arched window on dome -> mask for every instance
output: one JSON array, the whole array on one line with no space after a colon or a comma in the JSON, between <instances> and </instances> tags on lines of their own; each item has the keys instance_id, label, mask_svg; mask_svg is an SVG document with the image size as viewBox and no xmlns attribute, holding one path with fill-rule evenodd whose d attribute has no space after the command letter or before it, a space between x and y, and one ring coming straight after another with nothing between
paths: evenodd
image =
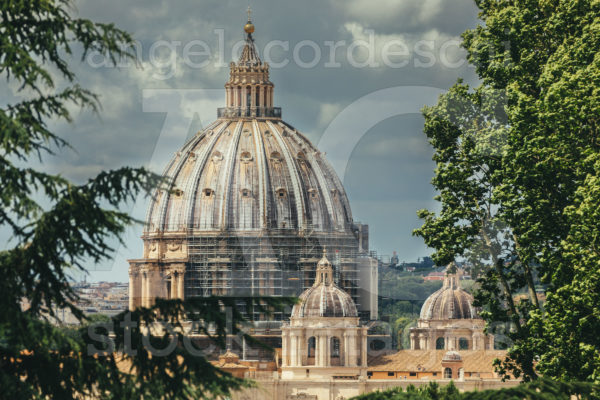
<instances>
[{"instance_id":1,"label":"arched window on dome","mask_svg":"<svg viewBox=\"0 0 600 400\"><path fill-rule=\"evenodd\" d=\"M285 198L286 194L286 192L285 188L277 188L276 190L277 198Z\"/></svg>"},{"instance_id":2,"label":"arched window on dome","mask_svg":"<svg viewBox=\"0 0 600 400\"><path fill-rule=\"evenodd\" d=\"M469 348L469 342L467 338L462 337L460 338L459 339L459 350L468 350Z\"/></svg>"},{"instance_id":3,"label":"arched window on dome","mask_svg":"<svg viewBox=\"0 0 600 400\"><path fill-rule=\"evenodd\" d=\"M438 337L436 341L436 348L437 350L441 350L445 349L445 341L443 337Z\"/></svg>"},{"instance_id":4,"label":"arched window on dome","mask_svg":"<svg viewBox=\"0 0 600 400\"><path fill-rule=\"evenodd\" d=\"M452 369L450 368L445 368L444 371L444 379L452 379Z\"/></svg>"},{"instance_id":5,"label":"arched window on dome","mask_svg":"<svg viewBox=\"0 0 600 400\"><path fill-rule=\"evenodd\" d=\"M240 155L240 158L242 162L247 163L253 160L251 153L247 151L243 151Z\"/></svg>"}]
</instances>

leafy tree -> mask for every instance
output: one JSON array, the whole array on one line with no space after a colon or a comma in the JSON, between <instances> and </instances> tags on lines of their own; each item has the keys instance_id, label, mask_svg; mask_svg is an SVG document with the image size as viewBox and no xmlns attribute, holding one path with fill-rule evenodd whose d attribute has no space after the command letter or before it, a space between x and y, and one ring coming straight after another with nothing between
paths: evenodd
<instances>
[{"instance_id":1,"label":"leafy tree","mask_svg":"<svg viewBox=\"0 0 600 400\"><path fill-rule=\"evenodd\" d=\"M600 3L587 0L525 1L493 0L476 0L483 24L462 34L469 61L474 64L483 85L473 90L460 82L441 98L437 106L424 109L426 120L425 131L436 150L436 175L433 182L440 192L442 211L438 214L421 211L426 224L417 231L436 252L436 261L449 261L462 255L485 263L478 300L486 309L484 315L488 321L508 321L515 329L510 334L514 342L500 372L523 373L526 379L536 377L537 373L569 380L600 380L600 338L590 333L598 329L598 250L594 242L599 233L593 210L599 209L596 178L598 174L598 125L600 86ZM543 309L537 302L534 280L536 273L546 287L547 301ZM529 292L528 300L519 302L513 298L524 288Z\"/></svg>"},{"instance_id":2,"label":"leafy tree","mask_svg":"<svg viewBox=\"0 0 600 400\"><path fill-rule=\"evenodd\" d=\"M379 292L380 296L401 300L410 301L423 301L442 286L442 281L424 281L423 276L413 275L409 273L399 272L393 269L388 269L380 272Z\"/></svg>"},{"instance_id":3,"label":"leafy tree","mask_svg":"<svg viewBox=\"0 0 600 400\"><path fill-rule=\"evenodd\" d=\"M11 246L0 252L0 386L3 398L28 399L107 398L199 398L226 394L249 383L231 376L215 368L200 354L184 351L186 340L180 318L203 321L198 328L222 347L228 325L232 334L241 334L246 319L236 308L237 298L206 298L181 301L160 301L151 308L120 315L104 327L104 331L115 330L114 342L105 337L99 345L92 330L80 335L73 335L56 326L55 309L68 309L83 322L87 319L76 304L78 297L68 283L69 273L85 270L85 264L97 262L111 256L110 240L122 234L126 226L135 221L127 214L120 211L118 207L141 192L147 193L158 187L166 190L170 187L145 169L124 168L103 172L82 184L74 184L64 177L31 167L31 163L69 145L49 127L49 122L58 120L71 121L71 110L75 108L98 110L100 104L95 94L80 86L70 66L75 48L84 59L91 50L108 55L114 61L121 58L131 58L132 39L127 33L112 26L76 17L70 0L32 0L28 1L2 1L0 9L0 71L11 86L18 87L20 101L0 107L0 226L13 232ZM247 298L248 305L268 312L290 303L291 299ZM161 350L173 342L177 346L164 357L153 356L146 342ZM169 322L172 330L160 329L161 321ZM229 307L232 313L222 312Z\"/></svg>"},{"instance_id":4,"label":"leafy tree","mask_svg":"<svg viewBox=\"0 0 600 400\"><path fill-rule=\"evenodd\" d=\"M355 400L481 400L509 400L518 399L541 400L569 400L573 398L592 400L600 398L599 388L589 383L579 383L575 382L569 383L558 382L545 379L541 379L534 382L525 383L513 388L508 388L497 390L476 391L460 393L452 381L447 386L441 386L435 382L416 388L410 384L405 391L398 387L386 391L376 392L354 397Z\"/></svg>"},{"instance_id":5,"label":"leafy tree","mask_svg":"<svg viewBox=\"0 0 600 400\"><path fill-rule=\"evenodd\" d=\"M401 349L405 348L410 349L409 340L409 328L415 323L417 318L414 316L405 316L407 315L398 317L394 322L393 327L394 336L397 341L397 348Z\"/></svg>"},{"instance_id":6,"label":"leafy tree","mask_svg":"<svg viewBox=\"0 0 600 400\"><path fill-rule=\"evenodd\" d=\"M565 265L570 266L570 280L557 290L549 292L544 314L535 314L532 319L532 329L535 334L533 341L535 346L541 352L540 369L543 373L563 379L570 379L574 376L582 376L596 382L600 382L600 357L598 353L598 341L597 334L600 330L600 284L599 273L600 257L598 244L600 228L600 161L595 164L596 172L586 178L584 184L577 190L577 204L566 208L565 213L572 222L568 236L563 242L560 251L563 260L559 267L564 271Z\"/></svg>"},{"instance_id":7,"label":"leafy tree","mask_svg":"<svg viewBox=\"0 0 600 400\"><path fill-rule=\"evenodd\" d=\"M512 230L505 222L502 216L502 206L494 196L494 192L501 183L504 175L502 154L503 140L506 136L506 116L503 109L504 97L499 91L483 87L473 91L466 85L459 82L440 98L437 106L424 108L425 124L425 133L435 150L436 172L431 184L441 193L435 198L443 204L439 214L422 209L418 214L425 222L421 228L415 230L415 234L423 237L428 245L436 249L433 256L438 264L449 264L460 254L480 271L479 288L476 292L476 305L486 305L482 315L489 322L493 322L492 333L500 333L495 328L504 328L506 323L513 329L506 332L514 343L518 343L529 336L526 319L530 310L539 307L533 277L533 272L528 262L519 257L518 246ZM532 352L525 352L518 361L526 377L535 377ZM513 296L524 287L528 287L529 301L518 304Z\"/></svg>"},{"instance_id":8,"label":"leafy tree","mask_svg":"<svg viewBox=\"0 0 600 400\"><path fill-rule=\"evenodd\" d=\"M409 333L408 328L416 322L423 304L428 297L442 286L442 281L425 281L422 276L414 275L410 273L400 272L396 269L380 268L379 292L380 296L379 303L379 311L381 316L389 320L392 333L394 339L399 348L406 348L409 342Z\"/></svg>"}]
</instances>

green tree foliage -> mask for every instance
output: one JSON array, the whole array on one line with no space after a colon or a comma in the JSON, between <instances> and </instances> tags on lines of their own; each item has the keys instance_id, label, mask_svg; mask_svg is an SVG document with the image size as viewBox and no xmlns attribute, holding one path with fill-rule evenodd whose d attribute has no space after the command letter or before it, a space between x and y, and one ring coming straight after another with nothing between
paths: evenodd
<instances>
[{"instance_id":1,"label":"green tree foliage","mask_svg":"<svg viewBox=\"0 0 600 400\"><path fill-rule=\"evenodd\" d=\"M355 400L513 400L517 399L540 400L569 400L575 398L585 400L594 400L600 398L599 388L589 383L579 383L575 382L567 383L552 381L545 379L541 379L536 381L520 385L516 387L497 390L489 390L460 393L452 382L445 386L441 386L434 382L416 388L410 384L404 392L401 387L380 392L376 392L354 397Z\"/></svg>"},{"instance_id":2,"label":"green tree foliage","mask_svg":"<svg viewBox=\"0 0 600 400\"><path fill-rule=\"evenodd\" d=\"M422 276L400 271L393 268L381 268L379 274L379 313L381 317L386 319L390 322L391 333L398 348L407 348L409 343L409 329L417 320L422 306L424 302L432 293L441 288L443 282L439 281L425 281Z\"/></svg>"},{"instance_id":3,"label":"green tree foliage","mask_svg":"<svg viewBox=\"0 0 600 400\"><path fill-rule=\"evenodd\" d=\"M397 318L395 320L392 327L392 331L396 340L398 350L405 349L410 349L409 334L409 328L417 321L417 316L408 316L404 315Z\"/></svg>"},{"instance_id":4,"label":"green tree foliage","mask_svg":"<svg viewBox=\"0 0 600 400\"><path fill-rule=\"evenodd\" d=\"M475 294L477 305L486 305L482 315L489 322L494 322L492 333L506 333L514 343L519 343L530 335L525 321L531 309L538 306L532 272L529 262L520 259L514 233L503 219L501 206L494 196L494 192L502 181L503 170L501 149L507 134L504 96L499 91L485 87L470 91L468 86L459 82L443 95L436 106L424 108L426 134L435 151L436 173L432 183L440 194L435 198L443 204L440 213L422 210L418 214L426 223L414 233L423 237L428 245L436 249L434 257L438 264L449 264L459 255L464 256L477 269L479 276L479 289ZM527 352L519 355L519 362L526 377L535 377L532 352ZM514 299L514 295L526 287L528 287L529 299L518 304ZM512 328L504 329L507 324Z\"/></svg>"},{"instance_id":5,"label":"green tree foliage","mask_svg":"<svg viewBox=\"0 0 600 400\"><path fill-rule=\"evenodd\" d=\"M53 324L56 309L68 309L84 323L86 318L77 306L77 295L68 284L69 274L85 270L84 265L104 260L111 255L110 239L120 237L127 225L136 221L118 208L141 192L147 193L161 185L164 190L170 185L144 169L125 168L103 172L82 184L74 184L64 177L33 168L31 164L60 149L68 148L68 144L51 130L48 122L71 121L71 110L79 108L99 109L99 102L95 94L78 85L75 75L69 66L76 48L83 58L91 51L97 51L115 60L133 57L126 49L132 46L131 36L109 24L98 23L76 17L70 0L30 0L26 1L2 1L0 8L0 72L12 87L18 87L20 101L0 107L0 226L13 232L10 247L0 251L0 389L3 398L32 399L104 398L109 399L158 398L162 399L200 398L226 394L249 383L213 368L199 352L184 351L186 338L182 333L180 319L201 321L200 332L210 334L216 344L223 346L226 332L241 335L246 320L236 307L240 300L265 312L280 308L293 300L217 298L189 299L185 301L160 301L153 307L118 316L108 323L76 335ZM147 343L163 350L173 343L176 347L165 356L153 356ZM105 335L100 344L94 337L100 332L114 331L112 342ZM171 330L158 330L161 321L169 322ZM156 335L148 336L149 328Z\"/></svg>"},{"instance_id":6,"label":"green tree foliage","mask_svg":"<svg viewBox=\"0 0 600 400\"><path fill-rule=\"evenodd\" d=\"M600 328L598 247L595 242L599 232L596 211L600 206L598 195L598 116L600 112L600 2L589 0L522 1L498 0L476 0L483 24L462 34L469 61L474 64L482 84L474 90L460 82L443 95L436 106L424 108L425 132L435 150L436 171L433 183L440 193L441 212L419 211L425 225L415 232L436 249L435 262L448 262L461 256L481 265L482 277L476 299L485 308L484 317L490 322L510 323L509 335L512 342L508 357L500 366L500 372L535 378L538 373L563 379L600 381L600 337L594 335ZM547 301L542 309L537 301L535 279L537 274L546 288ZM516 300L514 295L524 290L529 294L525 300Z\"/></svg>"},{"instance_id":7,"label":"green tree foliage","mask_svg":"<svg viewBox=\"0 0 600 400\"><path fill-rule=\"evenodd\" d=\"M443 282L439 281L425 281L422 276L398 271L393 269L381 269L379 276L379 295L386 298L408 301L425 301L432 293L441 288ZM420 309L420 305L418 305L417 313Z\"/></svg>"}]
</instances>

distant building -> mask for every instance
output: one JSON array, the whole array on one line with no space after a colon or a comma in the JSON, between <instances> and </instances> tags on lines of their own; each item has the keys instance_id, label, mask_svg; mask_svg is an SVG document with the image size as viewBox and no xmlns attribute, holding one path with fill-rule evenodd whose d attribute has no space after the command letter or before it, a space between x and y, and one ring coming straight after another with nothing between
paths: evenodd
<instances>
[{"instance_id":1,"label":"distant building","mask_svg":"<svg viewBox=\"0 0 600 400\"><path fill-rule=\"evenodd\" d=\"M493 366L494 359L504 357L507 352L498 350L482 351L475 351L469 350L460 352L441 350L424 351L418 350L403 350L396 353L380 355L369 361L368 375L369 379L380 380L405 380L412 381L453 379L460 382L467 382L471 379L478 379L498 382L499 380Z\"/></svg>"},{"instance_id":2,"label":"distant building","mask_svg":"<svg viewBox=\"0 0 600 400\"><path fill-rule=\"evenodd\" d=\"M77 305L86 315L101 314L109 316L113 316L127 310L129 301L128 290L128 284L119 282L98 282L94 283L78 282L72 284L72 288L78 296L78 300ZM76 325L80 323L76 316L71 313L69 308L56 310L56 322L69 325Z\"/></svg>"},{"instance_id":3,"label":"distant building","mask_svg":"<svg viewBox=\"0 0 600 400\"><path fill-rule=\"evenodd\" d=\"M445 279L446 273L445 271L434 271L426 275L423 279L426 281L442 281ZM470 280L471 276L463 271L459 274L459 279L462 280Z\"/></svg>"},{"instance_id":4,"label":"distant building","mask_svg":"<svg viewBox=\"0 0 600 400\"><path fill-rule=\"evenodd\" d=\"M393 250L393 254L390 260L390 266L396 267L397 266L399 262L399 258L395 250L394 252Z\"/></svg>"},{"instance_id":5,"label":"distant building","mask_svg":"<svg viewBox=\"0 0 600 400\"><path fill-rule=\"evenodd\" d=\"M444 384L453 380L460 390L491 389L518 385L518 380L503 382L494 371L493 360L505 356L506 352L493 349L493 337L483 334L483 322L472 305L472 297L460 288L458 276L454 274L445 276L444 287L431 295L423 305L418 327L411 330L411 350L384 352L369 357L367 326L361 324L352 298L334 283L331 263L324 255L317 265L315 283L300 296L300 303L294 306L290 320L282 328L282 349L276 352L277 368L271 372L248 371L245 376L257 379L259 388L247 390L234 394L233 399L256 400L267 398L287 400L314 399L345 399L369 392L412 385L421 385L434 381ZM246 364L229 351L214 365L220 365L231 374L238 374L261 363Z\"/></svg>"},{"instance_id":6,"label":"distant building","mask_svg":"<svg viewBox=\"0 0 600 400\"><path fill-rule=\"evenodd\" d=\"M440 271L442 272L431 272L424 277L423 279L426 281L442 281L445 279L446 273L445 271Z\"/></svg>"}]
</instances>

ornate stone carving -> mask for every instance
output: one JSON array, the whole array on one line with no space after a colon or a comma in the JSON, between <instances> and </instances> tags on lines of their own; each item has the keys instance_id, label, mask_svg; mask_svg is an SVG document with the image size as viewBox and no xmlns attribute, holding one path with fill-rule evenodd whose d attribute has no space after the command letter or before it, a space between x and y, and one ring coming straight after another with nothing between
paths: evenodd
<instances>
[{"instance_id":1,"label":"ornate stone carving","mask_svg":"<svg viewBox=\"0 0 600 400\"><path fill-rule=\"evenodd\" d=\"M169 243L167 247L169 251L177 251L181 249L181 242L175 242L173 243Z\"/></svg>"}]
</instances>

